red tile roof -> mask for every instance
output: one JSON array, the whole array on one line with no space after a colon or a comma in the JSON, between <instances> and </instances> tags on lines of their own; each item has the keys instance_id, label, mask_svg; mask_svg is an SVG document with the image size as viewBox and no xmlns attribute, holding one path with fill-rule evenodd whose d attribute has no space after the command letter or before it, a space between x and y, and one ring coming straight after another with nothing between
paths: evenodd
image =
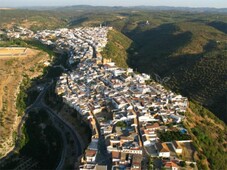
<instances>
[{"instance_id":1,"label":"red tile roof","mask_svg":"<svg viewBox=\"0 0 227 170\"><path fill-rule=\"evenodd\" d=\"M120 152L117 152L113 151L112 154L112 158L115 159L120 159Z\"/></svg>"},{"instance_id":2,"label":"red tile roof","mask_svg":"<svg viewBox=\"0 0 227 170\"><path fill-rule=\"evenodd\" d=\"M165 168L170 168L174 167L177 168L179 166L177 164L171 161L172 162L166 162L164 165Z\"/></svg>"},{"instance_id":3,"label":"red tile roof","mask_svg":"<svg viewBox=\"0 0 227 170\"><path fill-rule=\"evenodd\" d=\"M86 156L90 157L94 157L96 155L97 151L88 149L87 151L86 149Z\"/></svg>"},{"instance_id":4,"label":"red tile roof","mask_svg":"<svg viewBox=\"0 0 227 170\"><path fill-rule=\"evenodd\" d=\"M156 129L160 128L158 123L153 123L155 124L146 126L147 129Z\"/></svg>"}]
</instances>

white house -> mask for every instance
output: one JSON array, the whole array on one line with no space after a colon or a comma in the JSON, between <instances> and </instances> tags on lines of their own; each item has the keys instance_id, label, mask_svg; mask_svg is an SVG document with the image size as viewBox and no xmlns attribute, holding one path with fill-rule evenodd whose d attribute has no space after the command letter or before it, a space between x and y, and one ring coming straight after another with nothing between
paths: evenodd
<instances>
[{"instance_id":1,"label":"white house","mask_svg":"<svg viewBox=\"0 0 227 170\"><path fill-rule=\"evenodd\" d=\"M98 151L94 150L87 149L85 153L85 155L87 163L90 163L95 162L96 157L97 153L97 152Z\"/></svg>"},{"instance_id":2,"label":"white house","mask_svg":"<svg viewBox=\"0 0 227 170\"><path fill-rule=\"evenodd\" d=\"M170 156L170 151L167 145L165 144L167 143L156 143L155 146L157 150L158 156L160 157L169 158Z\"/></svg>"},{"instance_id":3,"label":"white house","mask_svg":"<svg viewBox=\"0 0 227 170\"><path fill-rule=\"evenodd\" d=\"M173 141L172 144L172 145L174 149L177 154L181 154L182 152L182 148L177 141Z\"/></svg>"}]
</instances>

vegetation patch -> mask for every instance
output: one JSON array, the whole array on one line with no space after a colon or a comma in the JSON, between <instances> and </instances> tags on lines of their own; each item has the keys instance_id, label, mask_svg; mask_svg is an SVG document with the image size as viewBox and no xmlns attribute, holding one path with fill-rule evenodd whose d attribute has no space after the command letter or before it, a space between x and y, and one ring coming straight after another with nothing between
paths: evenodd
<instances>
[{"instance_id":1,"label":"vegetation patch","mask_svg":"<svg viewBox=\"0 0 227 170\"><path fill-rule=\"evenodd\" d=\"M101 53L104 58L111 58L113 62L114 62L120 67L126 68L128 67L127 62L127 50L131 44L132 42L131 40L126 37L126 36L119 32L115 30L110 30L108 34L108 42L106 46L102 52Z\"/></svg>"},{"instance_id":2,"label":"vegetation patch","mask_svg":"<svg viewBox=\"0 0 227 170\"><path fill-rule=\"evenodd\" d=\"M27 98L27 94L26 92L29 87L30 87L31 83L31 81L27 75L24 75L24 77L20 86L20 90L18 95L17 96L16 105L18 112L18 116L22 116L23 115L26 108L27 107L26 102Z\"/></svg>"},{"instance_id":3,"label":"vegetation patch","mask_svg":"<svg viewBox=\"0 0 227 170\"><path fill-rule=\"evenodd\" d=\"M159 137L162 142L168 142L176 140L189 140L191 139L190 135L186 134L183 134L179 131L169 131L163 132L159 131L158 134Z\"/></svg>"},{"instance_id":4,"label":"vegetation patch","mask_svg":"<svg viewBox=\"0 0 227 170\"><path fill-rule=\"evenodd\" d=\"M30 112L29 117L24 125L23 130L26 135L22 138L20 138L20 145L21 147L17 154L15 154L4 162L4 165L1 165L1 169L13 169L21 167L25 169L56 169L56 163L59 162L60 157L61 153L62 145L61 137L59 133L55 128L52 123L48 115L44 110L41 110L37 112Z\"/></svg>"},{"instance_id":5,"label":"vegetation patch","mask_svg":"<svg viewBox=\"0 0 227 170\"><path fill-rule=\"evenodd\" d=\"M127 125L124 121L120 121L116 123L116 126L119 127L123 128L127 127Z\"/></svg>"},{"instance_id":6,"label":"vegetation patch","mask_svg":"<svg viewBox=\"0 0 227 170\"><path fill-rule=\"evenodd\" d=\"M213 27L225 33L226 35L227 33L227 23L225 22L217 21L213 21L209 23L208 24L208 25Z\"/></svg>"},{"instance_id":7,"label":"vegetation patch","mask_svg":"<svg viewBox=\"0 0 227 170\"><path fill-rule=\"evenodd\" d=\"M189 132L192 136L193 142L194 140L194 145L199 152L199 160L196 161L201 169L206 169L206 158L209 163L209 168L212 169L223 169L224 166L225 168L225 163L227 160L227 153L226 155L227 147L226 142L227 138L226 131L227 129L225 124L217 118L211 112L195 102L190 102L190 105L189 112L186 113L187 119L185 123L185 125L189 131Z\"/></svg>"}]
</instances>

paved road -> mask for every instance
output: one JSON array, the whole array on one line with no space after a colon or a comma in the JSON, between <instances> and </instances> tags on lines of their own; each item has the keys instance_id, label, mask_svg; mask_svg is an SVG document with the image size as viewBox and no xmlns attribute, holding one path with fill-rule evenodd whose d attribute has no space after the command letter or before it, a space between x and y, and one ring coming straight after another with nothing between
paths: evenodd
<instances>
[{"instance_id":1,"label":"paved road","mask_svg":"<svg viewBox=\"0 0 227 170\"><path fill-rule=\"evenodd\" d=\"M67 72L67 70L64 66L60 64L61 65L56 65L52 67L55 68L60 68L65 72Z\"/></svg>"},{"instance_id":2,"label":"paved road","mask_svg":"<svg viewBox=\"0 0 227 170\"><path fill-rule=\"evenodd\" d=\"M28 113L35 108L33 107L36 106L37 106L40 100L41 99L42 99L45 94L47 90L50 87L51 83L48 87L47 85L48 84L46 84L43 91L41 92L33 104L28 107L25 111L25 113L22 118L18 126L17 131L17 135L19 139L22 135L22 127L28 116ZM13 155L18 148L19 146L19 141L17 140L13 149L13 150L10 151L5 157L0 160L0 164L1 164L7 159Z\"/></svg>"},{"instance_id":3,"label":"paved road","mask_svg":"<svg viewBox=\"0 0 227 170\"><path fill-rule=\"evenodd\" d=\"M77 156L80 156L82 153L83 148L85 148L84 144L80 136L76 130L71 126L73 125L71 125L60 116L48 106L44 104L43 104L42 108L44 109L54 117L55 121L58 121L59 123L64 125L68 130L71 134L71 135L73 138L76 144L77 148L76 147L78 154Z\"/></svg>"},{"instance_id":4,"label":"paved road","mask_svg":"<svg viewBox=\"0 0 227 170\"><path fill-rule=\"evenodd\" d=\"M45 104L44 99L46 93L53 83L53 81L50 83L45 84L44 88L40 93L33 104L28 107L27 108L23 117L22 118L20 123L18 127L18 137L19 139L22 135L22 127L28 116L29 112L35 109L42 109L48 112L52 121L57 129L61 134L63 141L63 149L61 154L61 158L56 169L60 170L63 169L63 168L67 154L67 145L68 147L65 131L69 132L73 139L75 147L75 153L76 151L75 157L78 157L82 155L82 152L85 147L83 142L80 136L76 130L67 122L62 118L53 110L48 106ZM0 164L4 162L7 159L14 154L19 145L19 144L17 141L13 150L7 154L8 155L0 160ZM61 127L58 126L60 125Z\"/></svg>"},{"instance_id":5,"label":"paved road","mask_svg":"<svg viewBox=\"0 0 227 170\"><path fill-rule=\"evenodd\" d=\"M41 94L37 97L37 99L29 109L36 108L36 107L41 108L48 112L50 115L58 130L60 131L63 138L63 149L61 159L56 169L63 169L64 161L65 163L65 158L67 155L67 143L65 133L66 131L70 133L70 135L73 139L75 148L75 157L78 157L82 155L82 152L85 147L83 142L80 136L76 130L66 121L61 117L52 109L47 105L46 105L44 101L44 97L47 91L52 84L53 82L46 87L45 87ZM59 124L60 125L64 126L64 130L61 128L59 128Z\"/></svg>"},{"instance_id":6,"label":"paved road","mask_svg":"<svg viewBox=\"0 0 227 170\"><path fill-rule=\"evenodd\" d=\"M67 142L65 134L66 131L70 133L70 135L73 139L75 148L75 157L77 157L81 156L84 147L85 147L80 136L74 128L67 122L62 118L53 110L48 106L46 105L44 101L44 97L47 91L52 84L53 82L44 88L44 89L37 98L37 100L26 110L29 111L35 108L41 108L49 113L53 122L54 122L55 126L61 133L63 140L63 148L61 158L59 163L56 169L63 169L64 164L66 156L67 156ZM60 128L59 125L63 126L65 128Z\"/></svg>"}]
</instances>

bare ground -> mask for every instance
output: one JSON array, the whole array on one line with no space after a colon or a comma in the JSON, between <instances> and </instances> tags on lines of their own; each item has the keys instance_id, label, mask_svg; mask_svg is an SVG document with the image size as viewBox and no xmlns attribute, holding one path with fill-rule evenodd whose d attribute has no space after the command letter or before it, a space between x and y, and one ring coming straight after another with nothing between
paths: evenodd
<instances>
[{"instance_id":1,"label":"bare ground","mask_svg":"<svg viewBox=\"0 0 227 170\"><path fill-rule=\"evenodd\" d=\"M17 114L16 103L16 97L19 91L19 87L21 82L23 78L23 74L27 74L31 78L37 77L38 75L42 74L42 69L38 69L37 65L40 65L49 59L49 56L45 53L37 50L31 49L27 49L27 55L21 56L1 56L0 59L0 116L0 158L6 154L13 149L14 145L13 132L15 132L21 119Z\"/></svg>"}]
</instances>

